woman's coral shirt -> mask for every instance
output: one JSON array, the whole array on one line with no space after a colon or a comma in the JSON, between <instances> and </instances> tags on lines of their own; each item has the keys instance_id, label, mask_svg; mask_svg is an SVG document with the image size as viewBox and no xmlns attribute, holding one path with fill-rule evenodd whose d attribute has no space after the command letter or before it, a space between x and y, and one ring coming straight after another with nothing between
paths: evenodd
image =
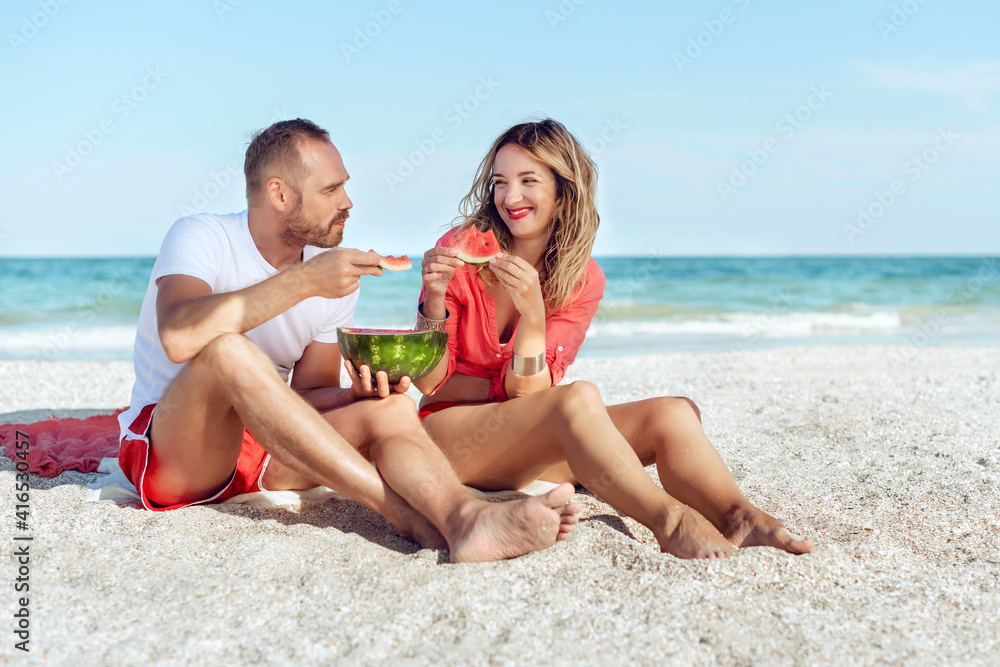
<instances>
[{"instance_id":1,"label":"woman's coral shirt","mask_svg":"<svg viewBox=\"0 0 1000 667\"><path fill-rule=\"evenodd\" d=\"M489 396L490 402L507 400L504 382L513 352L512 345L501 346L497 327L495 301L487 292L475 266L467 265L459 269L450 282L446 296L446 306L450 316L444 329L449 333L447 374L431 393L435 393L455 373L490 379L492 386ZM588 261L581 291L569 305L549 315L546 319L546 358L554 386L564 378L566 369L574 360L604 294L605 276L592 256ZM454 247L455 230L451 230L438 241L437 246ZM426 296L422 290L420 301Z\"/></svg>"}]
</instances>

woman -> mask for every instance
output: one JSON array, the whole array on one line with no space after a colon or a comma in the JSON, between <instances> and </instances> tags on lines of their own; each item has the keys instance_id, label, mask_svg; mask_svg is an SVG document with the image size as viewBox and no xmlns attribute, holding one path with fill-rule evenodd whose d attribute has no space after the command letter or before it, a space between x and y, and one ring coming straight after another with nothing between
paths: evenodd
<instances>
[{"instance_id":1,"label":"woman","mask_svg":"<svg viewBox=\"0 0 1000 667\"><path fill-rule=\"evenodd\" d=\"M513 126L496 140L479 167L473 188L461 203L462 222L425 254L422 264L423 293L418 308L418 329L438 328L450 332L448 353L430 375L414 383L423 394L421 413L425 427L451 460L464 484L486 490L521 488L535 480L582 483L594 494L653 531L662 551L684 558L726 557L742 546L768 545L798 554L813 551L812 541L794 538L778 520L757 509L744 497L702 428L698 408L688 398L664 397L605 407L597 387L585 381L556 386L573 360L604 291L604 276L590 254L599 221L595 205L596 167L577 140L560 123L550 120ZM478 270L456 258L455 235L471 227L494 232L504 252ZM643 467L656 462L662 489L650 479Z\"/></svg>"}]
</instances>

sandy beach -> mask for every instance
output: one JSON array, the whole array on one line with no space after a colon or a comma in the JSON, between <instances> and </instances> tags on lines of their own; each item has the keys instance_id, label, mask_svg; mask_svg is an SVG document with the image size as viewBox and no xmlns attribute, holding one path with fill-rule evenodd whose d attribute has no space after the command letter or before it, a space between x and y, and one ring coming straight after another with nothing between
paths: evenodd
<instances>
[{"instance_id":1,"label":"sandy beach","mask_svg":"<svg viewBox=\"0 0 1000 667\"><path fill-rule=\"evenodd\" d=\"M86 488L99 474L67 473L51 480L32 476L31 654L14 650L12 632L14 559L5 557L3 608L7 621L0 662L68 664L210 663L603 664L625 662L683 664L1000 664L1000 370L996 348L839 347L578 360L566 380L594 380L609 404L659 395L687 395L701 407L707 431L748 498L818 545L815 552L799 558L767 549L746 549L726 561L684 561L659 553L650 532L587 493L579 493L584 517L571 539L543 552L494 564L449 565L443 552L420 550L372 512L350 501L334 500L297 511L223 504L155 514L123 504L84 502ZM44 362L0 361L0 420L8 424L58 414L107 412L127 404L133 372L128 362ZM13 462L0 459L0 484L8 554L13 530Z\"/></svg>"}]
</instances>

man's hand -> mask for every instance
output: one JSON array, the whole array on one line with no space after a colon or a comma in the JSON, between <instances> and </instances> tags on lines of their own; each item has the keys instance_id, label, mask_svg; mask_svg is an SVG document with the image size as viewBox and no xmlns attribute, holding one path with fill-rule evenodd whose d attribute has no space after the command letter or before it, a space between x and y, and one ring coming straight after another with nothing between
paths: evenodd
<instances>
[{"instance_id":1,"label":"man's hand","mask_svg":"<svg viewBox=\"0 0 1000 667\"><path fill-rule=\"evenodd\" d=\"M393 392L405 394L411 386L411 379L405 376L396 384L389 384L387 374L383 371L378 371L373 382L370 368L366 365L362 365L359 373L354 367L350 360L344 359L344 365L351 379L352 384L351 393L351 398L355 400L377 396L381 398L386 398Z\"/></svg>"},{"instance_id":2,"label":"man's hand","mask_svg":"<svg viewBox=\"0 0 1000 667\"><path fill-rule=\"evenodd\" d=\"M340 298L352 293L358 289L360 276L365 275L381 276L383 271L377 265L382 259L376 252L366 252L349 248L333 248L317 255L296 267L302 277L307 283L307 292L311 295L329 298Z\"/></svg>"}]
</instances>

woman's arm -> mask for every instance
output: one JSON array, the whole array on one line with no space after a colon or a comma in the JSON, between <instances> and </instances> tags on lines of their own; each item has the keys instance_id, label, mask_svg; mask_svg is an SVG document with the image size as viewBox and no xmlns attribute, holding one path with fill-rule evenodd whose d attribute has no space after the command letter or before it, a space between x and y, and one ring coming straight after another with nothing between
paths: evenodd
<instances>
[{"instance_id":1,"label":"woman's arm","mask_svg":"<svg viewBox=\"0 0 1000 667\"><path fill-rule=\"evenodd\" d=\"M528 261L514 255L506 255L490 262L490 268L504 286L520 316L515 336L512 342L514 355L504 378L504 390L509 398L535 393L552 386L552 377L546 362L546 312L538 272Z\"/></svg>"},{"instance_id":2,"label":"woman's arm","mask_svg":"<svg viewBox=\"0 0 1000 667\"><path fill-rule=\"evenodd\" d=\"M525 357L538 350L543 353L544 369L533 375L518 374L512 362L503 369L503 386L508 398L534 393L559 383L564 377L566 368L573 362L603 296L606 279L596 263L592 258L587 264L586 279L579 293L571 303L542 320L541 326L529 315L526 320L524 313L518 326L517 338L521 338L523 326L527 325L524 330L527 344L520 348L515 340L514 354ZM537 337L540 330L542 336L540 344Z\"/></svg>"},{"instance_id":3,"label":"woman's arm","mask_svg":"<svg viewBox=\"0 0 1000 667\"><path fill-rule=\"evenodd\" d=\"M423 395L428 395L446 378L449 361L449 353L446 351L441 360L429 374L418 380L412 383Z\"/></svg>"},{"instance_id":4,"label":"woman's arm","mask_svg":"<svg viewBox=\"0 0 1000 667\"><path fill-rule=\"evenodd\" d=\"M423 301L418 305L418 314L423 316L426 327L433 326L437 323L444 323L449 317L447 292L449 284L458 268L466 264L457 258L457 249L449 247L436 246L425 253L422 263ZM449 349L436 366L428 375L413 383L421 393L428 395L444 381L448 374L452 348L454 344L453 333L449 338Z\"/></svg>"},{"instance_id":5,"label":"woman's arm","mask_svg":"<svg viewBox=\"0 0 1000 667\"><path fill-rule=\"evenodd\" d=\"M525 373L514 366L513 359L504 379L504 387L508 397L512 398L540 391L552 386L552 377L546 359L546 324L543 312L539 322L537 314L526 318L522 313L513 342L513 354L531 363L541 356L541 368L533 373Z\"/></svg>"}]
</instances>

